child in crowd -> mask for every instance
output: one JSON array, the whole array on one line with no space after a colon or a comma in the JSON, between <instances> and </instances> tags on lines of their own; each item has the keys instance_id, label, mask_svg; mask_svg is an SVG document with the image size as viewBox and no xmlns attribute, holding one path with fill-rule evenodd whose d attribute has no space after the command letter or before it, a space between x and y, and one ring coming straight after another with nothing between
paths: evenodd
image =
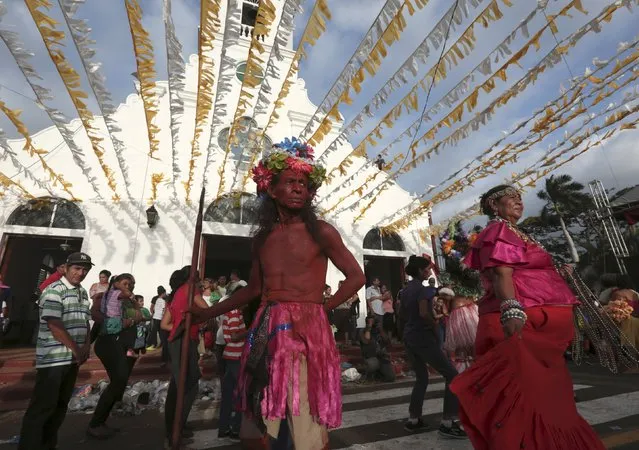
<instances>
[{"instance_id":1,"label":"child in crowd","mask_svg":"<svg viewBox=\"0 0 639 450\"><path fill-rule=\"evenodd\" d=\"M241 357L244 347L245 340L248 332L245 326L244 318L242 313L239 309L235 309L222 316L222 331L225 345L222 357L224 360L225 371L222 383L222 395L219 420L219 438L228 437L234 439L239 438L239 433L241 421L241 414L234 410L234 392L236 388L239 375ZM242 287L237 287L235 291L239 290Z\"/></svg>"},{"instance_id":2,"label":"child in crowd","mask_svg":"<svg viewBox=\"0 0 639 450\"><path fill-rule=\"evenodd\" d=\"M135 328L135 337L131 336L130 340L126 342L127 348L127 357L137 358L140 353L145 354L146 352L146 340L148 332L148 322L150 322L152 317L149 310L144 307L144 297L140 295L135 295L133 300L127 300L123 301L124 318L127 319L139 320Z\"/></svg>"}]
</instances>

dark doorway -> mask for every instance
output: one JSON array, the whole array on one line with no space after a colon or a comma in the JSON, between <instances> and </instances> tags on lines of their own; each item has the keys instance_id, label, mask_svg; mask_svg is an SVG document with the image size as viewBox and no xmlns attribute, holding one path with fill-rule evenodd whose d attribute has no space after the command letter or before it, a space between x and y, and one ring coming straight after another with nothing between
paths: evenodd
<instances>
[{"instance_id":1,"label":"dark doorway","mask_svg":"<svg viewBox=\"0 0 639 450\"><path fill-rule=\"evenodd\" d=\"M38 313L36 302L40 293L38 287L55 269L57 263L64 261L67 255L73 252L81 250L82 238L71 238L31 235L21 235L5 234L0 272L4 283L10 287L10 293L7 302L9 309L9 326L2 340L2 345L30 345L34 343L34 333L38 320Z\"/></svg>"},{"instance_id":2,"label":"dark doorway","mask_svg":"<svg viewBox=\"0 0 639 450\"><path fill-rule=\"evenodd\" d=\"M387 286L395 298L397 298L397 294L403 286L403 282L405 278L404 271L404 266L405 262L404 258L399 257L367 256L364 256L364 267L367 280L367 286L369 285L373 277L379 277L382 283Z\"/></svg>"},{"instance_id":3,"label":"dark doorway","mask_svg":"<svg viewBox=\"0 0 639 450\"><path fill-rule=\"evenodd\" d=\"M242 280L248 280L251 268L251 239L246 237L214 235L204 235L204 244L202 257L205 277L217 278L222 275L229 276L231 270L239 270Z\"/></svg>"}]
</instances>

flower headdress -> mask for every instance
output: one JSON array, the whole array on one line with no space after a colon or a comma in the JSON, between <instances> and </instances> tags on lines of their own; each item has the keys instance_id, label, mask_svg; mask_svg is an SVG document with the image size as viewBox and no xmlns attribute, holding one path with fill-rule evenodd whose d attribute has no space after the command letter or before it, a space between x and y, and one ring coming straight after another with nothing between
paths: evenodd
<instances>
[{"instance_id":1,"label":"flower headdress","mask_svg":"<svg viewBox=\"0 0 639 450\"><path fill-rule=\"evenodd\" d=\"M292 139L287 138L278 144L273 145L272 149L266 152L257 166L252 169L252 178L257 186L258 193L262 193L266 192L274 177L286 169L290 169L299 172L307 174L309 178L309 191L316 191L321 185L326 177L326 169L322 166L314 162L314 150L310 145L303 143L295 137L290 138Z\"/></svg>"}]
</instances>

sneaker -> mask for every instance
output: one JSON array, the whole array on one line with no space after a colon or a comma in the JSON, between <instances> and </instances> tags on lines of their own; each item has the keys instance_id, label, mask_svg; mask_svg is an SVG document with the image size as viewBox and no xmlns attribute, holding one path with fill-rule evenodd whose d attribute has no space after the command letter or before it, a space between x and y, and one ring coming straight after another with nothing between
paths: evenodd
<instances>
[{"instance_id":1,"label":"sneaker","mask_svg":"<svg viewBox=\"0 0 639 450\"><path fill-rule=\"evenodd\" d=\"M458 422L454 421L450 427L447 427L442 424L439 428L438 432L441 436L452 439L468 439L467 435L461 427Z\"/></svg>"},{"instance_id":2,"label":"sneaker","mask_svg":"<svg viewBox=\"0 0 639 450\"><path fill-rule=\"evenodd\" d=\"M95 439L101 440L105 440L113 437L117 433L113 429L109 428L105 424L95 427L89 427L87 430L87 435Z\"/></svg>"},{"instance_id":3,"label":"sneaker","mask_svg":"<svg viewBox=\"0 0 639 450\"><path fill-rule=\"evenodd\" d=\"M423 422L421 418L414 423L409 420L404 425L404 429L409 432L414 432L427 428L426 424Z\"/></svg>"}]
</instances>

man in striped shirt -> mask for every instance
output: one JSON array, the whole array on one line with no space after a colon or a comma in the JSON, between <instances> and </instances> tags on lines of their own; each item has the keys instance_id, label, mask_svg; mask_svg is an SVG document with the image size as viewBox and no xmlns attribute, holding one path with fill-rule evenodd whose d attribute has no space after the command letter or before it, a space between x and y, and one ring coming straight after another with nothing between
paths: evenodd
<instances>
[{"instance_id":1,"label":"man in striped shirt","mask_svg":"<svg viewBox=\"0 0 639 450\"><path fill-rule=\"evenodd\" d=\"M234 410L233 401L234 393L239 375L240 365L240 361L244 347L247 331L242 313L239 309L235 309L222 316L222 329L224 340L226 344L223 352L223 356L225 367L225 373L222 382L222 396L220 409L219 426L219 438L227 437L238 440L241 421L241 414Z\"/></svg>"},{"instance_id":2,"label":"man in striped shirt","mask_svg":"<svg viewBox=\"0 0 639 450\"><path fill-rule=\"evenodd\" d=\"M70 255L66 261L64 274L59 280L52 283L42 292L39 302L40 312L40 321L36 352L36 382L30 404L24 416L18 450L53 450L57 448L57 435L66 415L68 403L72 395L79 368L88 358L90 350L89 330L88 321L90 316L89 309L90 305L87 292L81 285L92 266L90 257L84 253L77 252Z\"/></svg>"}]
</instances>

